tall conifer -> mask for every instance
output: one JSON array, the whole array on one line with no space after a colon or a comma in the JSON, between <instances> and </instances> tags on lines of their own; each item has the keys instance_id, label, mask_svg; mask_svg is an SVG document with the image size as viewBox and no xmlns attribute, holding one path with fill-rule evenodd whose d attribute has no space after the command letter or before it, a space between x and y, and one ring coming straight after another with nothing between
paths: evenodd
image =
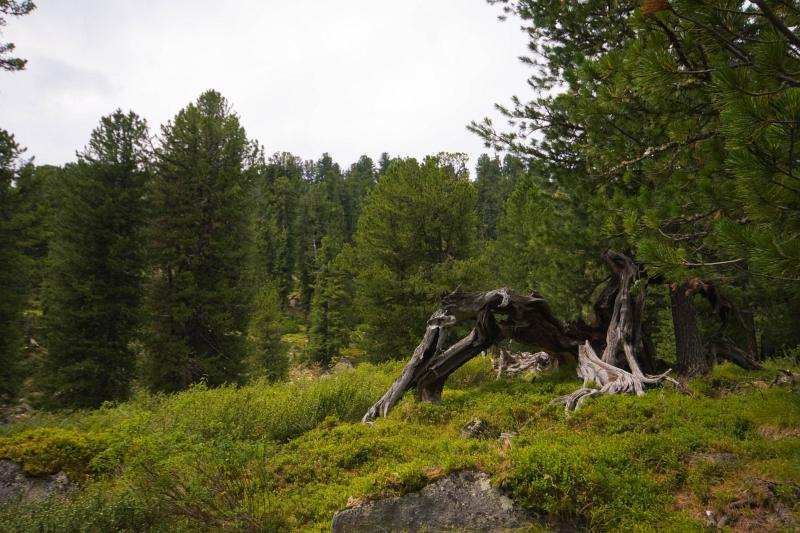
<instances>
[{"instance_id":1,"label":"tall conifer","mask_svg":"<svg viewBox=\"0 0 800 533\"><path fill-rule=\"evenodd\" d=\"M181 390L204 378L212 385L241 381L246 350L246 335L252 286L246 275L251 245L250 191L252 166L256 150L224 97L216 91L208 91L178 113L172 121L162 127L162 141L156 155L156 170L150 191L151 211L149 219L149 277L146 304L147 322L144 333L145 354L144 377L151 389L165 391Z\"/></svg>"},{"instance_id":2,"label":"tall conifer","mask_svg":"<svg viewBox=\"0 0 800 533\"><path fill-rule=\"evenodd\" d=\"M147 174L146 163L147 128L145 122L132 112L126 114L119 110L112 115L102 118L99 126L93 131L88 145L75 164L69 166L56 186L59 197L58 207L54 217L45 293L45 317L47 354L41 379L49 403L57 406L80 407L98 406L102 401L123 399L127 396L134 371L134 357L130 347L137 323L137 310L141 296L142 247L140 230L143 220L143 197Z\"/></svg>"},{"instance_id":3,"label":"tall conifer","mask_svg":"<svg viewBox=\"0 0 800 533\"><path fill-rule=\"evenodd\" d=\"M17 378L15 371L17 367L20 348L20 314L24 299L22 258L16 222L19 200L15 184L19 174L19 156L21 151L13 136L0 128L0 398L13 396L16 392Z\"/></svg>"}]
</instances>

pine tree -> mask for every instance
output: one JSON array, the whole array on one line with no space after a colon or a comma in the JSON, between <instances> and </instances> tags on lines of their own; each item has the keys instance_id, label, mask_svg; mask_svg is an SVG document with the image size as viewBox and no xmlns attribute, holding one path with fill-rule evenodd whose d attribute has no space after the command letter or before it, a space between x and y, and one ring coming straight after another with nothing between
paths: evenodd
<instances>
[{"instance_id":1,"label":"pine tree","mask_svg":"<svg viewBox=\"0 0 800 533\"><path fill-rule=\"evenodd\" d=\"M307 192L301 201L298 225L297 257L298 261L297 267L302 305L307 312L310 308L318 259L323 237L328 236L340 242L344 242L348 239L346 210L347 202L347 193L343 176L339 165L333 162L332 158L327 153L311 166L309 176L310 183Z\"/></svg>"},{"instance_id":2,"label":"pine tree","mask_svg":"<svg viewBox=\"0 0 800 533\"><path fill-rule=\"evenodd\" d=\"M260 162L256 167L254 229L256 243L256 255L255 274L260 283L277 284L281 305L285 307L288 296L293 288L295 267L298 262L297 253L297 235L299 231L300 202L306 192L308 184L303 178L303 165L300 159L288 153L276 153L266 162Z\"/></svg>"},{"instance_id":3,"label":"pine tree","mask_svg":"<svg viewBox=\"0 0 800 533\"><path fill-rule=\"evenodd\" d=\"M22 307L24 303L24 270L16 216L19 212L19 196L15 185L20 173L20 159L21 150L11 134L0 128L0 266L0 343L0 400L9 399L16 393L18 384L17 371L21 349L21 337L20 332Z\"/></svg>"},{"instance_id":4,"label":"pine tree","mask_svg":"<svg viewBox=\"0 0 800 533\"><path fill-rule=\"evenodd\" d=\"M319 265L316 273L314 291L311 305L309 335L308 358L326 367L338 356L342 348L348 345L351 330L355 324L352 300L354 290L352 271L350 264L352 251L349 245L343 245L330 237L324 237L317 261Z\"/></svg>"},{"instance_id":5,"label":"pine tree","mask_svg":"<svg viewBox=\"0 0 800 533\"><path fill-rule=\"evenodd\" d=\"M480 222L479 227L480 237L485 240L493 240L497 238L497 227L506 201L510 195L521 171L517 166L513 157L507 155L503 163L498 156L491 158L483 153L479 158L476 167L476 177L475 184L477 191L477 203Z\"/></svg>"},{"instance_id":6,"label":"pine tree","mask_svg":"<svg viewBox=\"0 0 800 533\"><path fill-rule=\"evenodd\" d=\"M45 284L47 271L47 257L55 225L53 221L60 200L58 192L63 173L61 167L28 164L23 166L17 180L16 189L18 200L13 224L17 237L18 248L22 257L23 275L20 287L25 294L25 301L21 329L24 339L23 349L18 367L18 374L23 380L38 374L38 367L42 362L44 335Z\"/></svg>"},{"instance_id":7,"label":"pine tree","mask_svg":"<svg viewBox=\"0 0 800 533\"><path fill-rule=\"evenodd\" d=\"M107 400L119 400L127 397L134 372L134 356L130 348L137 323L137 310L141 297L142 250L140 229L143 221L143 196L147 176L146 163L147 128L145 122L132 112L126 114L119 110L100 121L77 163L68 167L57 187L59 198L50 247L45 295L46 314L45 319L47 355L40 380L49 405L72 407L94 407Z\"/></svg>"},{"instance_id":8,"label":"pine tree","mask_svg":"<svg viewBox=\"0 0 800 533\"><path fill-rule=\"evenodd\" d=\"M472 281L465 276L464 261L474 255L473 247L477 223L475 190L460 162L464 158L445 154L428 158L420 165L415 159L394 160L365 202L356 237L356 306L362 319L364 335L364 347L373 359L406 356L418 340L420 324L424 324L440 297L460 284L467 289Z\"/></svg>"},{"instance_id":9,"label":"pine tree","mask_svg":"<svg viewBox=\"0 0 800 533\"><path fill-rule=\"evenodd\" d=\"M252 340L254 354L250 361L251 365L250 376L265 376L270 382L279 381L286 378L289 370L289 356L287 348L281 339L285 329L281 294L278 284L274 282L264 282L257 288L253 302L253 310L249 322L249 335Z\"/></svg>"},{"instance_id":10,"label":"pine tree","mask_svg":"<svg viewBox=\"0 0 800 533\"><path fill-rule=\"evenodd\" d=\"M145 310L147 321L144 333L145 354L144 377L151 389L163 391L181 390L202 379L213 385L241 381L247 351L246 335L253 283L246 276L252 251L251 189L253 180L250 169L256 159L256 148L248 141L244 130L226 100L217 91L208 91L178 113L172 121L162 127L161 144L156 153L156 170L149 193L151 205L148 230L149 252L149 275Z\"/></svg>"},{"instance_id":11,"label":"pine tree","mask_svg":"<svg viewBox=\"0 0 800 533\"><path fill-rule=\"evenodd\" d=\"M364 199L375 185L377 177L376 170L372 159L365 155L362 155L357 162L351 165L344 177L345 178L346 196L345 194L346 203L344 207L345 215L345 233L347 241L351 241L357 227L357 222L361 212Z\"/></svg>"},{"instance_id":12,"label":"pine tree","mask_svg":"<svg viewBox=\"0 0 800 533\"><path fill-rule=\"evenodd\" d=\"M506 148L526 159L540 179L535 193L548 192L543 200L557 207L567 204L568 211L553 211L558 217L572 217L597 230L595 239L547 239L549 256L585 258L584 252L590 241L625 251L647 266L650 279L692 288L672 310L679 359L704 352L697 335L685 333L702 329L697 321L721 321L724 335L732 329L723 316L699 316L694 295L713 292L734 308L759 305L762 313L784 313L763 298L764 278L796 279L791 270L798 264L792 230L796 203L791 176L780 172L791 166L797 119L792 102L797 85L797 12L783 4L764 2L615 2L589 1L562 5L532 0L502 1L507 12L521 16L531 40L532 63L536 68L529 85L545 90L559 85L563 89L524 103L516 99L506 113L513 124L510 132L497 132L489 120L471 127L491 145ZM682 367L703 369L709 366L697 361Z\"/></svg>"},{"instance_id":13,"label":"pine tree","mask_svg":"<svg viewBox=\"0 0 800 533\"><path fill-rule=\"evenodd\" d=\"M30 0L24 0L20 1L14 0L0 0L0 28L6 24L5 16L22 16L28 14L36 8L35 4ZM15 49L14 43L4 43L0 42L0 70L13 71L22 70L26 67L27 60L9 56Z\"/></svg>"}]
</instances>

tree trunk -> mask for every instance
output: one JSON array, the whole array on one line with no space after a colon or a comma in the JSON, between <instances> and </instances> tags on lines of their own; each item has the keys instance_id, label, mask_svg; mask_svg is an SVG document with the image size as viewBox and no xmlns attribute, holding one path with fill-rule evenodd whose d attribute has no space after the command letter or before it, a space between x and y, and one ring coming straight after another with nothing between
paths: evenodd
<instances>
[{"instance_id":1,"label":"tree trunk","mask_svg":"<svg viewBox=\"0 0 800 533\"><path fill-rule=\"evenodd\" d=\"M704 375L710 371L710 362L706 352L698 326L697 314L693 299L694 295L693 289L688 282L680 285L673 284L670 289L671 308L676 347L677 364L677 370L681 375L688 376Z\"/></svg>"},{"instance_id":2,"label":"tree trunk","mask_svg":"<svg viewBox=\"0 0 800 533\"><path fill-rule=\"evenodd\" d=\"M743 310L741 313L741 317L744 328L745 342L744 351L749 354L753 360L758 360L760 354L759 354L754 317L752 310Z\"/></svg>"}]
</instances>

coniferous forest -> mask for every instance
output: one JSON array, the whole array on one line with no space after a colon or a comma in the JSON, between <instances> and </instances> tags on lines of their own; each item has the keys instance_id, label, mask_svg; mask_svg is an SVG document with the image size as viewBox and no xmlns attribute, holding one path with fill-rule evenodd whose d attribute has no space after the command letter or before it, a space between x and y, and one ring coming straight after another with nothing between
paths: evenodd
<instances>
[{"instance_id":1,"label":"coniferous forest","mask_svg":"<svg viewBox=\"0 0 800 533\"><path fill-rule=\"evenodd\" d=\"M466 127L485 142L486 154L471 162L465 154L441 152L417 159L387 152L343 167L329 155L272 153L246 132L235 104L215 89L208 89L159 126L131 110L108 110L67 165L39 165L0 124L0 531L328 531L336 513L413 493L463 470L484 472L527 518L512 526L521 531L791 531L800 526L800 4L793 1L684 0L588 1L489 0L509 31L525 32L530 77L500 110L506 121L477 118ZM490 530L486 523L406 523L384 521L333 530ZM22 24L36 6L29 1L0 0L0 23ZM13 44L0 42L0 76L27 75ZM543 350L545 363L531 371L531 358Z\"/></svg>"}]
</instances>

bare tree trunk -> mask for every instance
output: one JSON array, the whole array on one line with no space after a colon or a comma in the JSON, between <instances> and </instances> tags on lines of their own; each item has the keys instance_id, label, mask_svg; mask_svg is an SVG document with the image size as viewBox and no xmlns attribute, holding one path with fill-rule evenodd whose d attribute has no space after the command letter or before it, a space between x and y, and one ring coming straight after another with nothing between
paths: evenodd
<instances>
[{"instance_id":1,"label":"bare tree trunk","mask_svg":"<svg viewBox=\"0 0 800 533\"><path fill-rule=\"evenodd\" d=\"M710 362L699 330L696 309L693 301L694 291L688 282L680 285L674 284L670 287L670 298L676 347L677 369L680 374L686 376L704 375L710 371Z\"/></svg>"}]
</instances>

